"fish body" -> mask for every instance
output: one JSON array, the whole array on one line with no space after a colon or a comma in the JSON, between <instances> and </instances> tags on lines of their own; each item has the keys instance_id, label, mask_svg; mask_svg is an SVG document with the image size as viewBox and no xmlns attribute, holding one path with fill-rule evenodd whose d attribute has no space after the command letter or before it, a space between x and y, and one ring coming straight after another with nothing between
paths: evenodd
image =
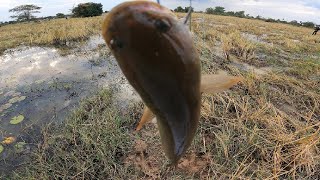
<instances>
[{"instance_id":1,"label":"fish body","mask_svg":"<svg viewBox=\"0 0 320 180\"><path fill-rule=\"evenodd\" d=\"M174 14L168 9L156 3L149 1L129 1L121 4L112 9L107 15L104 21L102 33L106 42L116 59L123 73L130 83L138 93L146 105L156 116L162 144L165 153L169 160L173 163L177 162L190 145L195 135L200 117L201 96L200 89L201 74L200 73L200 61L190 33L187 26L180 22Z\"/></svg>"}]
</instances>

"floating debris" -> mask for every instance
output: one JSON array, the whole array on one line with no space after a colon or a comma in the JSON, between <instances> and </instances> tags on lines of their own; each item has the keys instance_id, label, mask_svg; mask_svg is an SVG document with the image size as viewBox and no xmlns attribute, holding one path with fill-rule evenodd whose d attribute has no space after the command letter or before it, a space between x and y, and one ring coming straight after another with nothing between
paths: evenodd
<instances>
[{"instance_id":1,"label":"floating debris","mask_svg":"<svg viewBox=\"0 0 320 180\"><path fill-rule=\"evenodd\" d=\"M19 142L14 145L15 149L15 150L17 153L21 153L24 149L24 146L27 144L24 142Z\"/></svg>"},{"instance_id":2,"label":"floating debris","mask_svg":"<svg viewBox=\"0 0 320 180\"><path fill-rule=\"evenodd\" d=\"M0 147L0 154L3 152L4 148L1 144Z\"/></svg>"},{"instance_id":3,"label":"floating debris","mask_svg":"<svg viewBox=\"0 0 320 180\"><path fill-rule=\"evenodd\" d=\"M8 137L4 138L4 140L0 143L7 145L11 144L16 141L16 138L14 137Z\"/></svg>"},{"instance_id":4,"label":"floating debris","mask_svg":"<svg viewBox=\"0 0 320 180\"><path fill-rule=\"evenodd\" d=\"M11 124L15 125L20 123L24 120L24 116L22 115L18 115L20 116L16 116L11 119L10 124Z\"/></svg>"},{"instance_id":5,"label":"floating debris","mask_svg":"<svg viewBox=\"0 0 320 180\"><path fill-rule=\"evenodd\" d=\"M17 96L19 97L15 97L9 100L9 103L13 104L17 102L20 102L26 99L26 96L19 96L21 97Z\"/></svg>"},{"instance_id":6,"label":"floating debris","mask_svg":"<svg viewBox=\"0 0 320 180\"><path fill-rule=\"evenodd\" d=\"M0 112L2 112L7 109L8 109L13 105L10 103L6 103L8 104L5 104L1 106L0 107Z\"/></svg>"}]
</instances>

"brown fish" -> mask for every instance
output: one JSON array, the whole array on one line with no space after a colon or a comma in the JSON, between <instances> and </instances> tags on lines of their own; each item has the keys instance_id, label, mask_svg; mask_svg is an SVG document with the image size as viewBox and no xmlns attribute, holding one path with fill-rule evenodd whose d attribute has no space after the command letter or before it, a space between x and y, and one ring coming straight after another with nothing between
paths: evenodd
<instances>
[{"instance_id":1,"label":"brown fish","mask_svg":"<svg viewBox=\"0 0 320 180\"><path fill-rule=\"evenodd\" d=\"M181 22L177 18L170 10L156 3L149 1L133 1L120 4L111 10L107 15L104 21L102 31L103 36L107 44L111 50L125 76L129 82L139 94L146 105L145 112L142 119L148 120L155 115L156 116L162 144L165 154L172 163L176 163L190 145L196 132L200 115L201 98L200 89L201 74L200 73L200 62L198 54L194 46L191 35L187 27Z\"/></svg>"},{"instance_id":2,"label":"brown fish","mask_svg":"<svg viewBox=\"0 0 320 180\"><path fill-rule=\"evenodd\" d=\"M189 31L185 25L178 21L177 17L168 9L156 3L148 1L133 1L123 3L112 9L108 14L103 24L103 35L106 42L110 48L128 81L137 91L145 103L152 111L156 115L163 148L167 156L173 163L177 161L186 150L190 144L195 134L197 128L200 115L200 62Z\"/></svg>"}]
</instances>

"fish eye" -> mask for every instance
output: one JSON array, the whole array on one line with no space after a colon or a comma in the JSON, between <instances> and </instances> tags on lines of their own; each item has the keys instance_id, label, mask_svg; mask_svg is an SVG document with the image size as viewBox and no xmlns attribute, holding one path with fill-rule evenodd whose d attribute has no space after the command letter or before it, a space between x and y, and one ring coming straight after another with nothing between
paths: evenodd
<instances>
[{"instance_id":1,"label":"fish eye","mask_svg":"<svg viewBox=\"0 0 320 180\"><path fill-rule=\"evenodd\" d=\"M111 39L109 43L110 43L112 49L122 49L124 46L123 42L119 39L118 38L115 38Z\"/></svg>"},{"instance_id":2,"label":"fish eye","mask_svg":"<svg viewBox=\"0 0 320 180\"><path fill-rule=\"evenodd\" d=\"M159 29L159 31L164 33L166 32L170 29L171 25L170 24L167 20L163 19L157 19L154 24L158 31Z\"/></svg>"}]
</instances>

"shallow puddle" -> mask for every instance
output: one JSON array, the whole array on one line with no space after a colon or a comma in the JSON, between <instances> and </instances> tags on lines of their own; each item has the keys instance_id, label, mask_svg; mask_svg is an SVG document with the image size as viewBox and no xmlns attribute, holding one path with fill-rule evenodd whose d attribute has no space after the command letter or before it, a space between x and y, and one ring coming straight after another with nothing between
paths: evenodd
<instances>
[{"instance_id":1,"label":"shallow puddle","mask_svg":"<svg viewBox=\"0 0 320 180\"><path fill-rule=\"evenodd\" d=\"M73 108L77 106L80 100L94 93L102 87L116 87L118 91L117 97L122 108L126 107L126 103L130 101L138 101L139 98L123 76L114 58L110 54L104 44L103 39L99 36L94 36L86 44L74 49L70 55L61 56L58 50L53 48L29 47L21 47L9 50L2 56L0 56L0 142L4 141L7 137L12 137L16 140L9 144L1 144L4 148L0 155L0 173L11 169L20 163L19 157L14 156L12 151L17 144L25 143L22 148L24 151L30 149L36 138L31 136L37 135L43 125L53 122L59 122L63 121ZM15 117L24 116L22 121L14 124L12 123ZM34 133L29 133L32 126Z\"/></svg>"}]
</instances>

